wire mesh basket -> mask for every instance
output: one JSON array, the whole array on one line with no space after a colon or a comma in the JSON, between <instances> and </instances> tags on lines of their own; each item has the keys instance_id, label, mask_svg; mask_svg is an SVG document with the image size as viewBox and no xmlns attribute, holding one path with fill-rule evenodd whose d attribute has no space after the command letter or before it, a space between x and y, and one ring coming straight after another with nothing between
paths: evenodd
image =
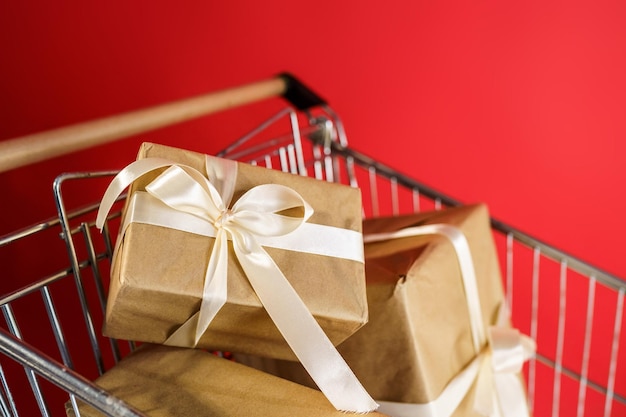
<instances>
[{"instance_id":1,"label":"wire mesh basket","mask_svg":"<svg viewBox=\"0 0 626 417\"><path fill-rule=\"evenodd\" d=\"M103 233L97 231L94 224L98 203L75 206L76 197L84 188L103 190L116 172L63 173L52 184L58 215L0 238L0 252L5 276L0 304L5 322L0 330L0 409L4 416L33 415L64 415L64 403L69 399L75 406L77 397L110 416L140 416L144 415L90 383L135 348L134 344L106 338L100 334L105 308L110 262L123 202L121 198ZM622 346L625 282L492 218L492 228L499 254L507 300L515 326L538 342L537 356L525 366L529 403L535 415L608 416L626 415L626 361ZM341 121L335 112L322 101L303 94L288 90L279 92L293 104L264 122L217 155L282 171L362 188L364 217L397 215L460 205L458 201L350 148ZM58 264L39 265L32 248L54 251ZM17 288L9 288L15 273L28 281ZM216 109L209 109L198 113L208 114Z\"/></svg>"}]
</instances>

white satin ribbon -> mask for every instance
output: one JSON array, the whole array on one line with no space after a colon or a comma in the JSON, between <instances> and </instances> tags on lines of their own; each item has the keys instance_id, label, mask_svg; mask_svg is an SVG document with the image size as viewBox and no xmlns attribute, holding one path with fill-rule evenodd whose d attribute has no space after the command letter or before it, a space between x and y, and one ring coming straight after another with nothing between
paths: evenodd
<instances>
[{"instance_id":1,"label":"white satin ribbon","mask_svg":"<svg viewBox=\"0 0 626 417\"><path fill-rule=\"evenodd\" d=\"M148 204L148 212L155 207L159 207L158 213L150 219L157 224L184 230L193 229L200 224L200 229L210 230L215 240L206 271L200 310L176 330L164 344L182 346L195 346L219 310L226 302L228 251L228 239L232 240L235 254L250 283L267 312L295 354L333 406L339 410L362 413L374 410L378 406L365 390L260 242L264 238L275 241L283 236L289 236L306 224L314 211L299 194L287 187L275 184L265 184L251 188L230 208L230 203L236 179L236 162L207 156L207 170L210 180L193 168L162 159L150 158L139 160L126 167L112 181L103 198L96 224L101 229L108 212L119 194L136 179L156 169L167 167L165 171L145 187L148 195L135 199L131 196L130 207L143 212L141 201L159 200ZM292 208L300 209L301 215L294 217L278 214ZM331 234L342 235L345 230L326 226L324 231L335 230ZM362 245L357 245L357 251L349 259L362 258ZM171 216L175 212L185 213L182 217ZM319 241L312 248L319 246Z\"/></svg>"},{"instance_id":2,"label":"white satin ribbon","mask_svg":"<svg viewBox=\"0 0 626 417\"><path fill-rule=\"evenodd\" d=\"M473 345L477 356L458 374L448 383L440 395L432 401L422 404L416 404L381 401L379 411L394 417L448 417L452 415L473 384L477 383L474 410L485 416L524 417L530 416L526 401L524 388L516 374L521 370L524 362L534 355L535 347L534 341L515 330L505 326L508 316L504 307L500 307L497 326L492 326L486 333L482 318L475 272L467 239L459 229L451 225L435 224L408 228L394 232L364 235L364 242L368 243L408 237L437 234L442 235L450 240L456 252L461 272L469 314Z\"/></svg>"}]
</instances>

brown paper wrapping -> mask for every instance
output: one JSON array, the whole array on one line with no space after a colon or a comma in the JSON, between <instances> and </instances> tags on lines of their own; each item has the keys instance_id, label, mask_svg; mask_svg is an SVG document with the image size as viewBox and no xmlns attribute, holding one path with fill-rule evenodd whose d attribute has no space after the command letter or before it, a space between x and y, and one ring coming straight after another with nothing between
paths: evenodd
<instances>
[{"instance_id":1,"label":"brown paper wrapping","mask_svg":"<svg viewBox=\"0 0 626 417\"><path fill-rule=\"evenodd\" d=\"M476 355L473 347L469 317L459 265L452 244L443 236L422 236L365 245L367 292L370 322L337 348L367 390L375 400L409 403L426 403L437 398L444 388ZM486 206L481 204L407 216L366 220L363 227L365 234L395 231L406 227L443 223L458 227L468 240L476 273L478 288L485 328L496 323L498 309L503 301L502 281ZM237 360L309 386L314 386L299 364L238 355ZM473 387L455 412L454 416L473 416Z\"/></svg>"},{"instance_id":2,"label":"brown paper wrapping","mask_svg":"<svg viewBox=\"0 0 626 417\"><path fill-rule=\"evenodd\" d=\"M110 337L154 343L161 343L195 312L199 309L205 270L214 239L156 226L132 223L127 229L113 263L104 334ZM336 346L367 322L367 306L363 263L355 261L270 248L266 249L330 339ZM198 343L198 347L225 351L242 352L293 360L295 357L259 301L238 263L231 245L229 252L228 299ZM239 163L233 204L245 191L256 185L268 183L285 185L295 190L316 210L309 222L358 231L362 231L360 190L250 165ZM152 157L165 158L192 167L206 174L204 154L154 144L144 143L137 159ZM143 189L158 173L146 175L131 186L130 193Z\"/></svg>"},{"instance_id":3,"label":"brown paper wrapping","mask_svg":"<svg viewBox=\"0 0 626 417\"><path fill-rule=\"evenodd\" d=\"M239 417L258 416L285 417L302 416L317 417L346 416L345 412L336 411L322 393L210 354L202 350L152 345L144 345L95 381L99 386L128 404L152 417ZM104 415L82 402L78 407L82 416L93 417ZM69 401L66 405L67 416L76 416ZM372 412L368 416L383 416L379 413Z\"/></svg>"}]
</instances>

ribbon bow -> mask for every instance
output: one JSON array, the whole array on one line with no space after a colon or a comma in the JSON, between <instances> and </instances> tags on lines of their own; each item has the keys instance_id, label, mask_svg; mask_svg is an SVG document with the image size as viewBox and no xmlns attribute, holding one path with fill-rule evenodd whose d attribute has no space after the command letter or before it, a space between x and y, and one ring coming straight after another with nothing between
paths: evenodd
<instances>
[{"instance_id":1,"label":"ribbon bow","mask_svg":"<svg viewBox=\"0 0 626 417\"><path fill-rule=\"evenodd\" d=\"M258 242L256 236L283 236L295 230L310 217L314 210L291 188L275 184L259 185L249 190L229 209L230 199L224 200L215 186L203 176L194 175L198 171L188 171L176 165L169 168L145 188L147 192L173 209L189 213L210 223L217 230L214 247L211 253L205 275L203 294L200 310L172 334L164 344L182 346L195 346L217 313L226 302L228 251L227 240L232 240L236 257L257 291L256 281L263 280L272 280L276 274L282 274L271 258ZM300 215L296 217L285 216L277 213L294 208L300 209ZM189 340L190 335L194 335L193 340Z\"/></svg>"},{"instance_id":2,"label":"ribbon bow","mask_svg":"<svg viewBox=\"0 0 626 417\"><path fill-rule=\"evenodd\" d=\"M534 354L535 342L515 329L505 327L508 316L505 308L501 306L499 311L497 325L491 327L486 331L482 318L475 271L467 239L459 229L453 226L444 224L434 224L407 228L395 232L372 234L364 237L364 242L374 242L407 237L438 234L446 237L453 244L459 263L467 303L474 349L477 355L459 374L455 376L436 399L424 404L414 404L380 401L380 411L395 417L411 417L417 415L425 417L450 417L476 380L477 387L473 409L484 416L495 417L530 417L526 402L524 389L519 379L515 374L519 372L524 362Z\"/></svg>"},{"instance_id":3,"label":"ribbon bow","mask_svg":"<svg viewBox=\"0 0 626 417\"><path fill-rule=\"evenodd\" d=\"M291 188L275 184L265 184L251 188L229 209L234 189L237 162L207 156L206 167L209 179L193 168L158 158L146 158L130 164L116 176L105 193L97 218L97 227L102 228L107 214L119 194L134 181L145 174L159 168L168 168L145 187L147 196L139 192L134 193L128 206L139 205L141 199L151 201L146 210L158 212L151 223L186 231L193 230L195 226L210 230L207 234L216 237L206 270L200 310L186 321L166 340L165 344L194 347L217 313L226 302L227 290L228 239L232 241L235 254L251 285L269 315L295 354L328 399L339 410L361 412L373 411L378 406L366 392L273 260L259 242L265 238L288 236L303 226L314 212L309 204ZM181 212L188 217L183 221L171 220ZM287 216L284 212L295 208L296 216Z\"/></svg>"}]
</instances>

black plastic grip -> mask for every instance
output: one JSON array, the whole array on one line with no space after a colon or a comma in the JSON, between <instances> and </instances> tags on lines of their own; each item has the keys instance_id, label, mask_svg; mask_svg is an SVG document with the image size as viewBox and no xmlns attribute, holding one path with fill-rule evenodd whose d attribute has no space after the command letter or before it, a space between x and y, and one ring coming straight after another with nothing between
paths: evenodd
<instances>
[{"instance_id":1,"label":"black plastic grip","mask_svg":"<svg viewBox=\"0 0 626 417\"><path fill-rule=\"evenodd\" d=\"M327 102L290 73L285 72L278 75L278 77L284 80L286 84L286 91L281 95L293 105L300 110L306 110L310 108L327 104Z\"/></svg>"}]
</instances>

